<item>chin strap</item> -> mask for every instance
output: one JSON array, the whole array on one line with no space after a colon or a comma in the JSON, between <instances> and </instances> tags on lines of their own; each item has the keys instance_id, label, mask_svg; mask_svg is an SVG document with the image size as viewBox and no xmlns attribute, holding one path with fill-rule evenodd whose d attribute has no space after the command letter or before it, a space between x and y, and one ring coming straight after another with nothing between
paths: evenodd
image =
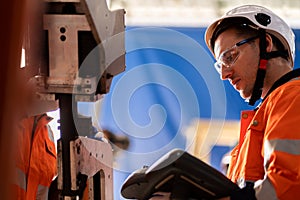
<instances>
[{"instance_id":1,"label":"chin strap","mask_svg":"<svg viewBox=\"0 0 300 200\"><path fill-rule=\"evenodd\" d=\"M254 84L253 91L251 97L249 101L249 105L253 106L257 100L261 98L262 90L264 82L268 60L272 58L279 57L287 58L288 56L288 51L278 51L266 52L266 32L264 29L260 29L259 32L259 36L260 40L259 44L260 48L260 59L257 72L256 80Z\"/></svg>"},{"instance_id":2,"label":"chin strap","mask_svg":"<svg viewBox=\"0 0 300 200\"><path fill-rule=\"evenodd\" d=\"M260 54L260 59L257 72L256 80L254 84L253 91L251 97L249 101L249 105L253 106L257 100L261 97L264 80L265 77L267 64L268 62L266 50L266 33L264 29L260 29L259 31L259 35L260 41L259 40Z\"/></svg>"}]
</instances>

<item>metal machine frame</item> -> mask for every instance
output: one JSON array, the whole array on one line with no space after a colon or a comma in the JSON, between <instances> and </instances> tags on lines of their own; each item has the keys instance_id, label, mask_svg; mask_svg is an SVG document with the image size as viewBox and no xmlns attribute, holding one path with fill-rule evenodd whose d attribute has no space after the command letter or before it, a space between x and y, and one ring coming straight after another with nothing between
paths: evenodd
<instances>
[{"instance_id":1,"label":"metal machine frame","mask_svg":"<svg viewBox=\"0 0 300 200\"><path fill-rule=\"evenodd\" d=\"M124 17L125 11L122 9L114 11L110 11L105 0L45 0L40 6L31 13L32 17L26 30L24 46L26 54L26 64L31 70L34 75L31 79L38 89L38 96L40 100L52 102L58 100L60 111L60 127L61 137L58 142L58 189L60 193L60 198L67 199L77 199L82 195L87 182L89 199L113 199L113 179L112 162L113 158L111 144L81 136L91 136L91 119L77 115L77 103L81 101L93 102L98 100L104 94L109 92L111 82L114 76L125 70ZM84 133L79 133L77 125L85 127Z\"/></svg>"}]
</instances>

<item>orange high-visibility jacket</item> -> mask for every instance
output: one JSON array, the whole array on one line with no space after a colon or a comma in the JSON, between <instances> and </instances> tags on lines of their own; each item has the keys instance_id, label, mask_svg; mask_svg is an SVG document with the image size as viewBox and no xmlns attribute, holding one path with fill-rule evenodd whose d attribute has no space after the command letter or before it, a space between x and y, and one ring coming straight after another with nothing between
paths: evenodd
<instances>
[{"instance_id":1,"label":"orange high-visibility jacket","mask_svg":"<svg viewBox=\"0 0 300 200\"><path fill-rule=\"evenodd\" d=\"M19 129L17 137L15 162L16 166L13 188L17 197L16 199L24 200L43 199L47 199L48 190L53 178L57 174L56 155L56 151L53 134L48 124L53 119L44 114L23 119L18 127Z\"/></svg>"},{"instance_id":2,"label":"orange high-visibility jacket","mask_svg":"<svg viewBox=\"0 0 300 200\"><path fill-rule=\"evenodd\" d=\"M241 121L241 128L240 139L238 144L231 153L232 158L228 171L228 176L232 181L238 183L241 187L247 181L256 182L256 195L257 199L264 199L269 200L273 199L290 200L299 198L300 184L300 79L294 79L277 88L267 97L256 111L246 111L242 112Z\"/></svg>"}]
</instances>

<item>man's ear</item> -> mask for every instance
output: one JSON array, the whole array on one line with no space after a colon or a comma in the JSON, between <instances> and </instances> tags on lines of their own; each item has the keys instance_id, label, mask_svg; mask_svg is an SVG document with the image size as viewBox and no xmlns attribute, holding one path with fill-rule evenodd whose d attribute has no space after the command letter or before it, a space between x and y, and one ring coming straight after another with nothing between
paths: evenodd
<instances>
[{"instance_id":1,"label":"man's ear","mask_svg":"<svg viewBox=\"0 0 300 200\"><path fill-rule=\"evenodd\" d=\"M273 41L271 35L267 34L266 35L266 52L271 52L273 48L274 44L273 46Z\"/></svg>"}]
</instances>

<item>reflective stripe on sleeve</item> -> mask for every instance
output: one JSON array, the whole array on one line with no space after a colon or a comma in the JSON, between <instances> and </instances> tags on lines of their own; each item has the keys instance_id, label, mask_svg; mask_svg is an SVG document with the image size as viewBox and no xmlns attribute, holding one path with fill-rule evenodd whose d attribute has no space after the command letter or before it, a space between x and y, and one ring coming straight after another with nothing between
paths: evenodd
<instances>
[{"instance_id":1,"label":"reflective stripe on sleeve","mask_svg":"<svg viewBox=\"0 0 300 200\"><path fill-rule=\"evenodd\" d=\"M300 140L293 139L275 139L267 141L269 144L269 148L273 149L273 150L287 153L295 155L300 155Z\"/></svg>"},{"instance_id":2,"label":"reflective stripe on sleeve","mask_svg":"<svg viewBox=\"0 0 300 200\"><path fill-rule=\"evenodd\" d=\"M264 161L265 166L267 166L270 156L274 151L283 152L294 155L300 155L300 140L294 139L273 139L271 140L266 140L264 143Z\"/></svg>"},{"instance_id":3,"label":"reflective stripe on sleeve","mask_svg":"<svg viewBox=\"0 0 300 200\"><path fill-rule=\"evenodd\" d=\"M48 135L49 139L53 142L55 142L54 137L54 135L50 126L47 124Z\"/></svg>"},{"instance_id":4,"label":"reflective stripe on sleeve","mask_svg":"<svg viewBox=\"0 0 300 200\"><path fill-rule=\"evenodd\" d=\"M26 174L21 170L18 168L16 168L16 179L14 179L14 184L15 184L21 188L25 191L27 190Z\"/></svg>"},{"instance_id":5,"label":"reflective stripe on sleeve","mask_svg":"<svg viewBox=\"0 0 300 200\"><path fill-rule=\"evenodd\" d=\"M273 186L267 177L261 184L255 187L256 197L257 200L276 200L278 199L276 193L276 192Z\"/></svg>"},{"instance_id":6,"label":"reflective stripe on sleeve","mask_svg":"<svg viewBox=\"0 0 300 200\"><path fill-rule=\"evenodd\" d=\"M42 185L38 185L38 192L37 190L36 200L44 200L48 199L48 195L49 189L48 187Z\"/></svg>"}]
</instances>

